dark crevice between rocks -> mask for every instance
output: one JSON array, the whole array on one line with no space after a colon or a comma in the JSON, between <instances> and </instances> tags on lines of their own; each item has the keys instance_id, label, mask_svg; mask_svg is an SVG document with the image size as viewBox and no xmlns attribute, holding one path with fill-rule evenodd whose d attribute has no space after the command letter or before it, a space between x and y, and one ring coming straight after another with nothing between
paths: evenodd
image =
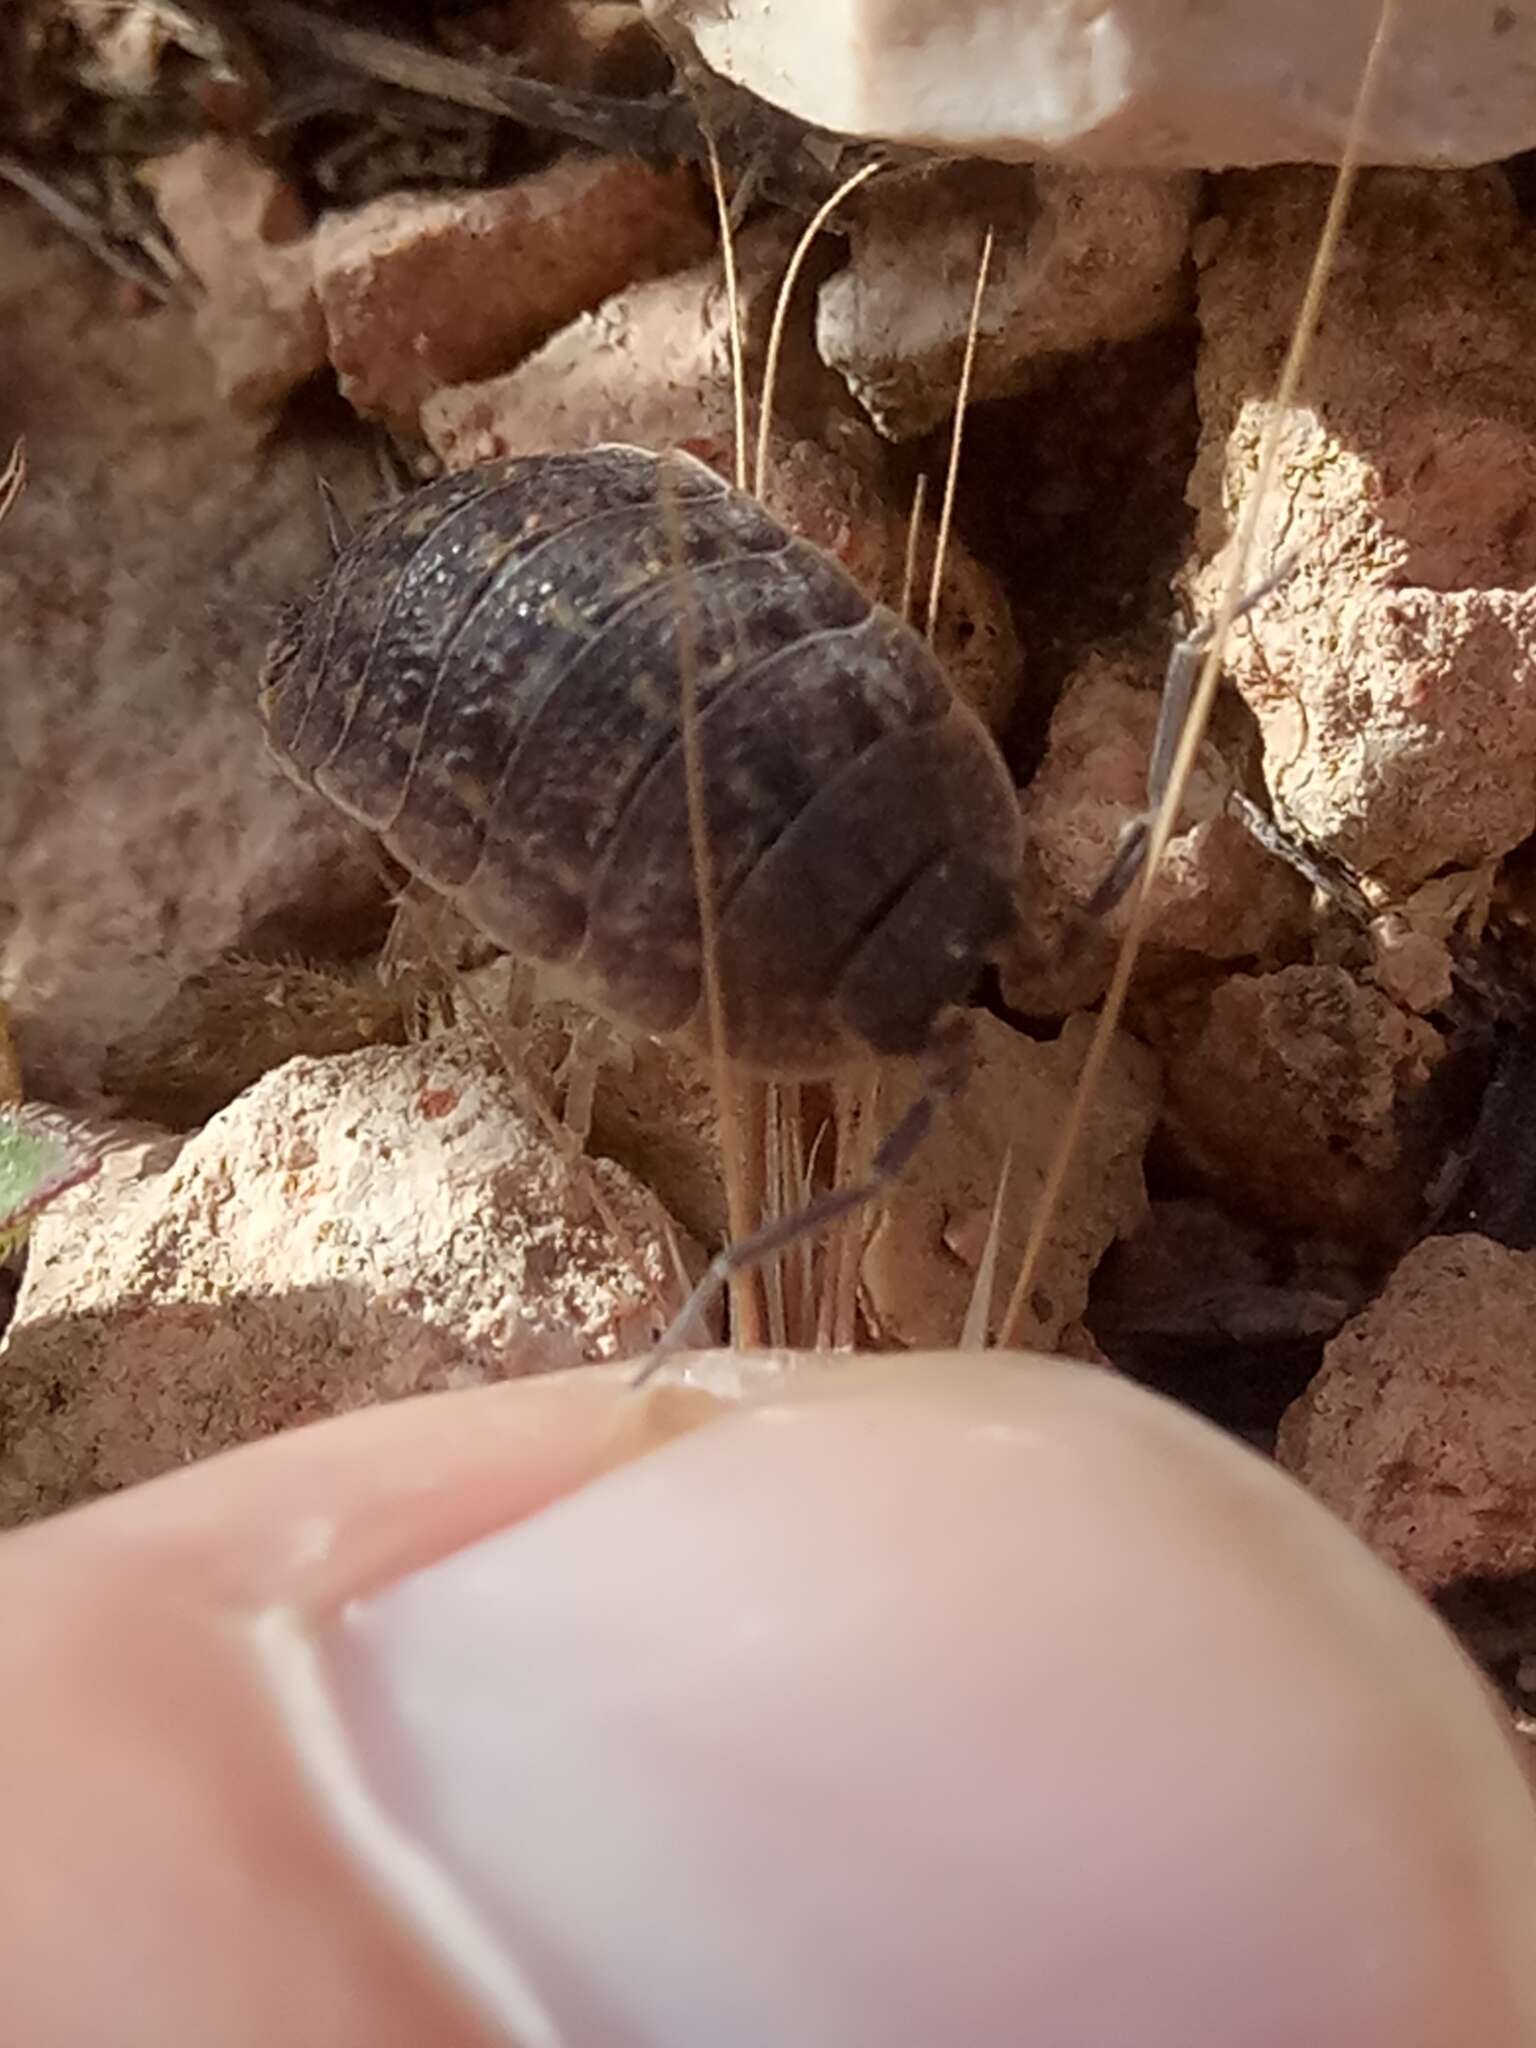
<instances>
[{"instance_id":1,"label":"dark crevice between rocks","mask_svg":"<svg viewBox=\"0 0 1536 2048\"><path fill-rule=\"evenodd\" d=\"M1432 1597L1436 1611L1495 1686L1515 1719L1518 1731L1528 1739L1536 1738L1536 1570L1499 1578L1473 1576L1451 1582Z\"/></svg>"}]
</instances>

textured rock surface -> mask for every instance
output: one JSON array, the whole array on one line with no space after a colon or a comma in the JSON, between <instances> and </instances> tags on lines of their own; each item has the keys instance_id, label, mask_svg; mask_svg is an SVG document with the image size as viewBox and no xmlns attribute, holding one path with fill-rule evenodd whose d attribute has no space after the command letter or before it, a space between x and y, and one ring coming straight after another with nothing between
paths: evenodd
<instances>
[{"instance_id":1,"label":"textured rock surface","mask_svg":"<svg viewBox=\"0 0 1536 2048\"><path fill-rule=\"evenodd\" d=\"M1532 1334L1536 1329L1536 1254L1511 1251L1474 1235L1428 1239L1405 1256L1377 1301L1333 1339L1318 1377L1285 1417L1279 1441L1280 1460L1390 1563L1427 1591L1466 1576L1501 1577L1536 1569L1536 1407L1532 1401Z\"/></svg>"},{"instance_id":2,"label":"textured rock surface","mask_svg":"<svg viewBox=\"0 0 1536 2048\"><path fill-rule=\"evenodd\" d=\"M871 1315L881 1338L910 1345L953 1344L960 1335L1005 1167L1009 1187L1000 1239L992 1327L998 1328L1024 1248L1032 1214L1085 1054L1093 1020L1075 1018L1053 1043L1039 1043L985 1015L978 1017L978 1054L974 1072L958 1099L946 1105L909 1172L890 1193L864 1258L863 1281ZM1086 1127L1051 1244L1016 1341L1048 1349L1083 1313L1093 1268L1113 1240L1133 1230L1147 1212L1141 1160L1159 1108L1156 1063L1143 1047L1122 1036L1113 1053ZM882 1120L904 1107L899 1075L882 1089Z\"/></svg>"},{"instance_id":3,"label":"textured rock surface","mask_svg":"<svg viewBox=\"0 0 1536 2048\"><path fill-rule=\"evenodd\" d=\"M995 239L980 319L971 393L979 401L1025 390L1055 356L1132 338L1177 317L1187 301L1185 260L1197 191L1195 178L1179 174L1099 174L1045 166L1034 172L963 164L869 198L851 230L850 262L820 290L817 342L824 360L840 372L881 431L895 440L921 434L953 414L984 236L991 226Z\"/></svg>"},{"instance_id":4,"label":"textured rock surface","mask_svg":"<svg viewBox=\"0 0 1536 2048\"><path fill-rule=\"evenodd\" d=\"M1000 966L1009 1005L1027 1015L1049 1015L1097 1001L1107 983L1129 904L1090 926L1081 913L1111 868L1122 830L1146 808L1147 772L1159 704L1152 677L1130 660L1092 659L1072 681L1052 718L1047 757L1022 796L1026 852L1020 890L1021 926ZM1231 783L1214 748L1206 742L1186 792L1182 828L1171 841L1158 874L1146 939L1148 968L1157 969L1160 956L1181 953L1214 960L1262 959L1304 928L1307 891L1293 872L1261 849L1223 807Z\"/></svg>"},{"instance_id":5,"label":"textured rock surface","mask_svg":"<svg viewBox=\"0 0 1536 2048\"><path fill-rule=\"evenodd\" d=\"M709 65L808 122L849 133L982 155L1065 158L1099 164L1203 167L1337 159L1380 10L1380 0L1339 0L1331 7L1279 8L1254 0L1213 9L1208 0L1113 0L1113 4L1065 7L1056 0L773 0L645 0L652 15L690 29ZM1475 164L1536 145L1531 85L1536 66L1536 19L1515 5L1470 11L1455 0L1401 0L1365 144L1368 161Z\"/></svg>"},{"instance_id":6,"label":"textured rock surface","mask_svg":"<svg viewBox=\"0 0 1536 2048\"><path fill-rule=\"evenodd\" d=\"M1337 966L1295 965L1267 975L1234 975L1204 998L1173 1006L1157 1036L1165 1051L1170 1121L1190 1155L1223 1188L1224 1198L1286 1228L1390 1245L1399 1241L1421 1212L1427 1168L1408 1135L1410 1106L1445 1050L1435 1029Z\"/></svg>"},{"instance_id":7,"label":"textured rock surface","mask_svg":"<svg viewBox=\"0 0 1536 2048\"><path fill-rule=\"evenodd\" d=\"M1457 175L1374 173L1358 191L1306 376L1307 402L1286 422L1281 472L1260 531L1259 563L1295 552L1295 573L1233 637L1227 665L1263 729L1267 779L1279 805L1303 835L1401 890L1444 867L1472 867L1511 849L1536 826L1536 530L1528 515L1536 490L1536 244L1500 172ZM1201 609L1213 608L1237 509L1250 491L1277 368L1302 291L1326 200L1326 174L1285 171L1230 184L1204 253L1200 292L1202 448L1190 489L1200 515L1198 551L1216 560L1199 581Z\"/></svg>"},{"instance_id":8,"label":"textured rock surface","mask_svg":"<svg viewBox=\"0 0 1536 2048\"><path fill-rule=\"evenodd\" d=\"M25 432L31 479L0 534L0 998L9 1004L29 1086L60 1101L89 1095L108 1046L146 1027L188 977L263 927L304 945L378 899L378 872L354 832L327 807L294 791L267 761L252 708L255 680L277 603L303 589L325 561L324 523L314 481L317 466L364 502L377 486L359 451L338 442L261 441L221 403L186 314L170 309L127 320L111 277L35 213L0 199L0 330L5 336L0 445Z\"/></svg>"},{"instance_id":9,"label":"textured rock surface","mask_svg":"<svg viewBox=\"0 0 1536 2048\"><path fill-rule=\"evenodd\" d=\"M345 394L357 408L406 431L415 430L423 401L437 389L503 372L568 321L631 282L697 262L713 241L691 175L617 159L570 155L506 188L445 196L396 194L322 223L315 244L316 275L329 352Z\"/></svg>"},{"instance_id":10,"label":"textured rock surface","mask_svg":"<svg viewBox=\"0 0 1536 2048\"><path fill-rule=\"evenodd\" d=\"M47 1212L35 1235L16 1316L0 1356L0 1520L38 1513L285 1426L386 1398L638 1351L665 1319L671 1274L656 1203L615 1166L565 1157L514 1108L509 1087L482 1042L467 1039L288 1063L184 1144L172 1164L134 1180L112 1170ZM628 1250L599 1209L616 1218Z\"/></svg>"},{"instance_id":11,"label":"textured rock surface","mask_svg":"<svg viewBox=\"0 0 1536 2048\"><path fill-rule=\"evenodd\" d=\"M326 360L324 331L315 290L313 251L306 234L307 217L297 192L245 145L209 136L146 169L163 220L183 258L205 289L195 316L196 332L213 361L219 392L240 411L258 413L280 403L292 389L320 369Z\"/></svg>"}]
</instances>

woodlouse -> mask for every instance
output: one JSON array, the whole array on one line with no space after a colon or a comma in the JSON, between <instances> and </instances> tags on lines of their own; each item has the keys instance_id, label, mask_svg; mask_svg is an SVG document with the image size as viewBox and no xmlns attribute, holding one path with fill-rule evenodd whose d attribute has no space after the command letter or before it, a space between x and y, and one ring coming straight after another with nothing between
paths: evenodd
<instances>
[{"instance_id":1,"label":"woodlouse","mask_svg":"<svg viewBox=\"0 0 1536 2048\"><path fill-rule=\"evenodd\" d=\"M377 833L392 853L504 949L555 970L561 990L632 1027L701 1047L709 1041L680 708L691 669L727 1053L747 1068L780 1077L827 1075L855 1057L931 1051L941 1016L964 998L1014 918L1021 835L1014 784L988 732L952 692L926 642L894 613L870 601L836 562L693 458L613 448L511 459L437 480L373 516L341 549L327 578L282 624L263 671L259 704L270 742L285 767Z\"/></svg>"}]
</instances>

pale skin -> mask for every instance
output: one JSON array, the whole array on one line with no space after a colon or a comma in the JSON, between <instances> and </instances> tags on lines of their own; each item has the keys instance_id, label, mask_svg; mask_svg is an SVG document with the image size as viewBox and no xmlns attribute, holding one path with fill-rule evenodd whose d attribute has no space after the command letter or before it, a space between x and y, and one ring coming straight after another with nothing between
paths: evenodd
<instances>
[{"instance_id":1,"label":"pale skin","mask_svg":"<svg viewBox=\"0 0 1536 2048\"><path fill-rule=\"evenodd\" d=\"M0 2011L18 2048L177 2048L634 2043L931 2041L1043 2047L1514 2047L1536 2039L1529 1923L1536 1892L1536 1823L1515 1757L1475 1679L1395 1581L1265 1468L1105 1373L952 1357L783 1388L749 1406L579 1374L397 1404L238 1452L0 1540ZM346 1797L294 1673L313 1667L393 1835L427 1849L425 1888Z\"/></svg>"}]
</instances>

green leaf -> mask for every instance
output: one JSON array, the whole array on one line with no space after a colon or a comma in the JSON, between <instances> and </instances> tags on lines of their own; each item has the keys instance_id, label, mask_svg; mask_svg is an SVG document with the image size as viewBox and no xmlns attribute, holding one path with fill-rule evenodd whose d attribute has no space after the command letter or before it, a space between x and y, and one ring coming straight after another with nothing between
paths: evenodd
<instances>
[{"instance_id":1,"label":"green leaf","mask_svg":"<svg viewBox=\"0 0 1536 2048\"><path fill-rule=\"evenodd\" d=\"M64 1191L90 1178L99 1168L104 1144L96 1132L59 1112L31 1106L0 1106L0 1257L6 1254L24 1239L38 1211Z\"/></svg>"}]
</instances>

